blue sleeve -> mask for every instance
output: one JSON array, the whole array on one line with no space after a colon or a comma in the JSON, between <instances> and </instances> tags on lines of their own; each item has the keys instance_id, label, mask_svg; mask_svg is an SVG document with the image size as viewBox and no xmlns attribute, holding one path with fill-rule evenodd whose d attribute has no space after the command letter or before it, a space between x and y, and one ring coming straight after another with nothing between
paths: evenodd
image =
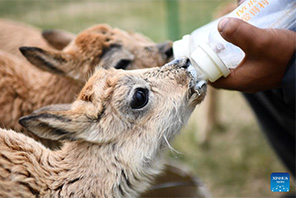
<instances>
[{"instance_id":1,"label":"blue sleeve","mask_svg":"<svg viewBox=\"0 0 296 198\"><path fill-rule=\"evenodd\" d=\"M296 52L294 52L294 54L288 65L286 72L283 78L281 83L281 87L283 92L284 100L287 104L295 109L295 91L296 87L295 80L296 72L295 74L296 60Z\"/></svg>"}]
</instances>

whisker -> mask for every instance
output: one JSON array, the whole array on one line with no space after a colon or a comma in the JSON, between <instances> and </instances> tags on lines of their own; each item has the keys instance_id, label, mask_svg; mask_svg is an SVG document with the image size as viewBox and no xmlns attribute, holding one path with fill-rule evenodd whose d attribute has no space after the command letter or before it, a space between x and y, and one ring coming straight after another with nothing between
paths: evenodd
<instances>
[{"instance_id":1,"label":"whisker","mask_svg":"<svg viewBox=\"0 0 296 198\"><path fill-rule=\"evenodd\" d=\"M164 134L163 137L169 148L171 152L174 157L174 158L178 158L177 154L178 155L182 155L181 154L183 155L184 154L178 151L172 147L167 139L167 138Z\"/></svg>"}]
</instances>

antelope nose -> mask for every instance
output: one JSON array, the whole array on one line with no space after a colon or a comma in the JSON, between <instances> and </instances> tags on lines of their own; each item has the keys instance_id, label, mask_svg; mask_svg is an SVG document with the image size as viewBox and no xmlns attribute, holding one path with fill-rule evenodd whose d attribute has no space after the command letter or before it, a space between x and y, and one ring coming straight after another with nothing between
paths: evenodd
<instances>
[{"instance_id":1,"label":"antelope nose","mask_svg":"<svg viewBox=\"0 0 296 198\"><path fill-rule=\"evenodd\" d=\"M190 59L188 58L184 58L184 61L182 62L184 62L181 66L182 68L187 69L191 64Z\"/></svg>"},{"instance_id":2,"label":"antelope nose","mask_svg":"<svg viewBox=\"0 0 296 198\"><path fill-rule=\"evenodd\" d=\"M181 68L187 69L191 64L190 59L186 57L181 57L183 58L179 58L175 60L178 67L183 67Z\"/></svg>"},{"instance_id":3,"label":"antelope nose","mask_svg":"<svg viewBox=\"0 0 296 198\"><path fill-rule=\"evenodd\" d=\"M188 58L184 57L180 58L175 59L167 64L165 65L168 66L172 66L176 68L182 68L187 69L191 64L190 60Z\"/></svg>"}]
</instances>

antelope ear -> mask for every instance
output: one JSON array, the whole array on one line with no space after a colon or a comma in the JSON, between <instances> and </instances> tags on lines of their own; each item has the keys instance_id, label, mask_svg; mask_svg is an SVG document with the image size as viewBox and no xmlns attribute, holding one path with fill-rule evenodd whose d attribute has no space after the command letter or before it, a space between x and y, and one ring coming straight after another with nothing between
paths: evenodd
<instances>
[{"instance_id":1,"label":"antelope ear","mask_svg":"<svg viewBox=\"0 0 296 198\"><path fill-rule=\"evenodd\" d=\"M63 52L55 52L47 51L37 47L20 47L19 49L24 56L25 56L28 61L40 69L51 72L56 74L65 75L66 72L62 66L66 63L67 63L66 56Z\"/></svg>"},{"instance_id":2,"label":"antelope ear","mask_svg":"<svg viewBox=\"0 0 296 198\"><path fill-rule=\"evenodd\" d=\"M80 139L84 139L83 136L84 136L83 132L89 127L90 123L89 118L79 111L71 110L71 104L67 104L63 105L59 104L60 105L52 105L44 107L33 112L31 115L25 116L19 119L19 123L27 129L36 135L42 138L61 141L64 140L72 141Z\"/></svg>"},{"instance_id":3,"label":"antelope ear","mask_svg":"<svg viewBox=\"0 0 296 198\"><path fill-rule=\"evenodd\" d=\"M66 31L60 30L44 30L42 33L43 38L53 47L56 49L61 50L65 48L76 36L75 34Z\"/></svg>"},{"instance_id":4,"label":"antelope ear","mask_svg":"<svg viewBox=\"0 0 296 198\"><path fill-rule=\"evenodd\" d=\"M120 45L109 45L111 46L107 48L103 51L100 62L98 66L106 69L111 68L120 69L124 69L128 68L128 67L134 59L135 58L133 54L126 49L125 49Z\"/></svg>"}]
</instances>

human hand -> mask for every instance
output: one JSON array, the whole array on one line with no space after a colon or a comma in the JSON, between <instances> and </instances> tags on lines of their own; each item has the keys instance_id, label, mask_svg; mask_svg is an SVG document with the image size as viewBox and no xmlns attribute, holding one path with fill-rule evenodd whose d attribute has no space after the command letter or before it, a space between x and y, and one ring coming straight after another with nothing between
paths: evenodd
<instances>
[{"instance_id":1,"label":"human hand","mask_svg":"<svg viewBox=\"0 0 296 198\"><path fill-rule=\"evenodd\" d=\"M211 83L213 87L241 91L251 93L280 87L281 80L285 74L286 68L292 56L296 49L296 32L280 29L261 29L253 26L239 19L233 18L223 18L218 25L218 29L221 35L225 40L234 44L241 48L246 54L244 60L236 67L238 68L232 70L229 76L225 78L221 78L213 83Z\"/></svg>"}]
</instances>

